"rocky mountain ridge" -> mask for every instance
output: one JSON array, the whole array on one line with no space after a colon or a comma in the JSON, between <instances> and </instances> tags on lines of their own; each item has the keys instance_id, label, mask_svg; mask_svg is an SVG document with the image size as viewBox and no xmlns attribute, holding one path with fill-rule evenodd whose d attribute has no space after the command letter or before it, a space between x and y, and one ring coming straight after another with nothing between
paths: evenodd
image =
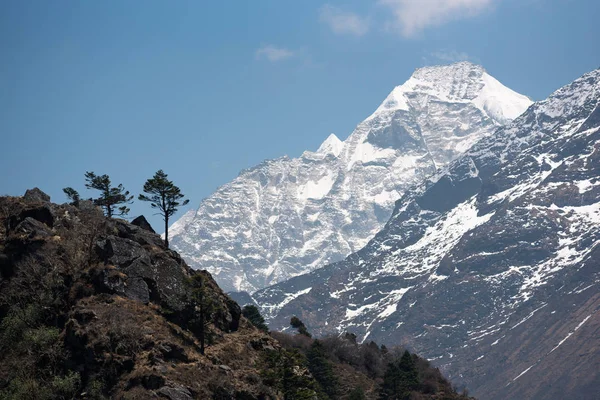
<instances>
[{"instance_id":1,"label":"rocky mountain ridge","mask_svg":"<svg viewBox=\"0 0 600 400\"><path fill-rule=\"evenodd\" d=\"M223 293L206 271L194 271L153 232L142 216L131 222L106 217L89 201L80 201L78 206L51 203L50 198L38 189L32 189L22 197L0 197L0 398L10 400L114 399L233 400L328 400L354 398L377 400L387 362L396 362L400 349L387 349L374 343L359 345L352 335L317 341L305 335L291 335L258 329L234 301ZM472 400L468 396L457 393L439 371L418 356L408 354L408 366L414 374L408 390L421 399Z\"/></svg>"},{"instance_id":2,"label":"rocky mountain ridge","mask_svg":"<svg viewBox=\"0 0 600 400\"><path fill-rule=\"evenodd\" d=\"M342 259L347 255L362 248L384 225L391 215L395 202L407 189L431 175L454 159L482 137L492 135L497 128L519 115L531 104L530 100L505 87L479 66L464 62L446 66L426 67L417 70L407 82L395 88L377 110L357 127L344 142L332 135L314 152L305 151L299 159L285 157L266 161L241 173L235 180L221 187L212 195L202 201L198 210L187 213L171 227L172 245L192 267L209 270L226 291L245 291L250 292Z\"/></svg>"},{"instance_id":3,"label":"rocky mountain ridge","mask_svg":"<svg viewBox=\"0 0 600 400\"><path fill-rule=\"evenodd\" d=\"M489 399L595 398L600 380L600 347L597 340L600 329L600 88L600 70L594 70L555 92L546 100L537 102L509 125L482 139L430 181L412 188L397 202L391 219L366 247L339 262L254 293L252 297L260 305L275 329L291 314L301 316L309 328L321 334L353 330L360 339L407 345L434 360L448 375L472 388L474 394Z\"/></svg>"}]
</instances>

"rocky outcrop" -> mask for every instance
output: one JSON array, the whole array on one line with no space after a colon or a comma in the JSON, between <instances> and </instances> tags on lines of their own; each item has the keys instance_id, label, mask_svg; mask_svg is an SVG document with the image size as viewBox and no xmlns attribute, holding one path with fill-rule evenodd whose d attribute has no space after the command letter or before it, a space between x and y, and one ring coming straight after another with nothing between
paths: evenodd
<instances>
[{"instance_id":1,"label":"rocky outcrop","mask_svg":"<svg viewBox=\"0 0 600 400\"><path fill-rule=\"evenodd\" d=\"M262 385L255 368L266 351L280 351L277 342L242 318L240 307L221 291L208 272L190 269L176 252L166 249L160 236L144 228L119 219L108 219L95 207L51 204L41 190L33 190L23 197L0 197L0 323L0 397L15 385L11 370L18 371L18 362L26 362L37 353L20 354L19 345L9 345L3 320L23 311L21 305L29 305L42 319L29 322L33 328L56 340L53 345L61 358L54 370L57 376L78 376L82 385L80 391L92 391L101 381L103 394L116 398L206 399L225 392L232 400L242 392L246 399L278 399L277 390ZM191 331L199 312L190 301L189 277L202 276L204 295L210 299L210 313L205 316L208 323L205 334L208 341L205 355L200 354L199 338ZM49 382L42 371L31 366L32 379ZM25 332L11 340L30 340L30 331L24 326ZM254 377L249 384L247 375Z\"/></svg>"},{"instance_id":2,"label":"rocky outcrop","mask_svg":"<svg viewBox=\"0 0 600 400\"><path fill-rule=\"evenodd\" d=\"M45 193L38 188L37 187L35 188L26 190L26 191L23 197L23 200L30 203L46 203L50 202L50 196Z\"/></svg>"},{"instance_id":3,"label":"rocky outcrop","mask_svg":"<svg viewBox=\"0 0 600 400\"><path fill-rule=\"evenodd\" d=\"M150 224L147 220L143 215L137 217L131 221L131 224L139 227L153 233L156 233Z\"/></svg>"}]
</instances>

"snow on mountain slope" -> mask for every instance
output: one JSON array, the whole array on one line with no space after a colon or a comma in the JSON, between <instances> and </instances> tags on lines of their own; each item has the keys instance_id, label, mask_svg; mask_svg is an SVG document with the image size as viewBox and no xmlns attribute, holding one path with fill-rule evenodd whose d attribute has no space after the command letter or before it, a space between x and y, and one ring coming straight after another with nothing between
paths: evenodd
<instances>
[{"instance_id":1,"label":"snow on mountain slope","mask_svg":"<svg viewBox=\"0 0 600 400\"><path fill-rule=\"evenodd\" d=\"M363 247L383 226L390 216L396 200L410 187L435 173L437 169L446 165L480 139L491 134L502 124L524 111L531 102L526 98L501 85L479 66L464 62L446 66L419 68L406 83L394 89L374 114L358 125L354 132L343 142L331 134L316 152L305 151L299 159L286 157L266 161L241 173L235 180L219 188L214 194L203 200L195 214L187 214L175 224L170 244L194 267L208 269L226 291L253 291L343 259L347 255Z\"/></svg>"},{"instance_id":2,"label":"snow on mountain slope","mask_svg":"<svg viewBox=\"0 0 600 400\"><path fill-rule=\"evenodd\" d=\"M350 331L363 340L406 345L436 362L454 381L466 384L478 398L495 399L591 398L600 383L600 353L598 343L600 319L600 69L587 74L534 105L507 126L486 137L427 182L414 186L399 200L387 225L362 249L339 262L254 293L253 299L261 306L273 330L287 326L292 315L300 317L311 332L318 335Z\"/></svg>"}]
</instances>

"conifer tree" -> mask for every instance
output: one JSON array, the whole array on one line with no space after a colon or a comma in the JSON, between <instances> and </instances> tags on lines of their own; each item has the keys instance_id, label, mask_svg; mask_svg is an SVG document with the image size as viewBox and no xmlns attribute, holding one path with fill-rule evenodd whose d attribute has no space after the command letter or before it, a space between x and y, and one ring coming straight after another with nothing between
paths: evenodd
<instances>
[{"instance_id":1,"label":"conifer tree","mask_svg":"<svg viewBox=\"0 0 600 400\"><path fill-rule=\"evenodd\" d=\"M405 351L399 361L389 363L384 375L383 382L380 388L379 398L382 400L406 400L410 398L411 392L417 389L419 385L418 374L414 360L409 352Z\"/></svg>"},{"instance_id":2,"label":"conifer tree","mask_svg":"<svg viewBox=\"0 0 600 400\"><path fill-rule=\"evenodd\" d=\"M309 370L324 392L331 398L335 398L337 393L338 381L334 373L333 368L327 357L322 343L318 340L314 340L311 347L307 353L308 365Z\"/></svg>"},{"instance_id":3,"label":"conifer tree","mask_svg":"<svg viewBox=\"0 0 600 400\"><path fill-rule=\"evenodd\" d=\"M197 336L200 342L200 353L204 355L205 351L205 344L209 326L211 321L211 316L215 309L215 305L210 295L207 291L206 284L206 279L199 273L197 273L187 280L187 282L190 288L190 301L195 316L191 319L190 324L191 331Z\"/></svg>"},{"instance_id":4,"label":"conifer tree","mask_svg":"<svg viewBox=\"0 0 600 400\"><path fill-rule=\"evenodd\" d=\"M366 398L364 390L362 387L356 387L348 396L348 400L366 400Z\"/></svg>"},{"instance_id":5,"label":"conifer tree","mask_svg":"<svg viewBox=\"0 0 600 400\"><path fill-rule=\"evenodd\" d=\"M312 336L308 331L305 325L298 317L294 316L293 316L290 321L290 325L295 328L298 329L298 333L306 336L310 338Z\"/></svg>"},{"instance_id":6,"label":"conifer tree","mask_svg":"<svg viewBox=\"0 0 600 400\"><path fill-rule=\"evenodd\" d=\"M265 321L258 308L258 307L249 304L244 306L242 310L243 316L249 320L256 328L265 332L268 332L269 330L268 326L265 323Z\"/></svg>"},{"instance_id":7,"label":"conifer tree","mask_svg":"<svg viewBox=\"0 0 600 400\"><path fill-rule=\"evenodd\" d=\"M93 172L85 172L85 178L87 183L84 185L89 189L94 189L100 191L100 197L96 199L93 199L94 204L102 207L109 218L113 216L124 216L131 210L124 204L131 204L133 196L128 193L130 192L125 190L122 183L115 187L112 187L111 181L108 175L97 175ZM115 209L114 208L122 203L123 205Z\"/></svg>"},{"instance_id":8,"label":"conifer tree","mask_svg":"<svg viewBox=\"0 0 600 400\"><path fill-rule=\"evenodd\" d=\"M70 187L67 187L62 189L65 194L67 197L71 202L70 204L75 206L78 207L79 205L80 200L80 196L78 192L74 189Z\"/></svg>"},{"instance_id":9,"label":"conifer tree","mask_svg":"<svg viewBox=\"0 0 600 400\"><path fill-rule=\"evenodd\" d=\"M177 212L179 206L184 206L188 204L189 200L182 200L184 196L179 187L175 186L173 182L169 180L167 174L162 170L158 170L152 178L148 179L144 185L143 190L147 195L140 194L138 199L142 201L146 201L151 203L151 207L158 209L158 214L162 215L165 225L165 246L169 248L168 234L169 218Z\"/></svg>"}]
</instances>

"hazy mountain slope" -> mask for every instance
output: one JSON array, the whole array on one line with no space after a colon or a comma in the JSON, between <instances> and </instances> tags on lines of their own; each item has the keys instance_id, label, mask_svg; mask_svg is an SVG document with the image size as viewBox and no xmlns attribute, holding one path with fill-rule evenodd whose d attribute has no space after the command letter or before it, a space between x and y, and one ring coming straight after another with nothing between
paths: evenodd
<instances>
[{"instance_id":1,"label":"hazy mountain slope","mask_svg":"<svg viewBox=\"0 0 600 400\"><path fill-rule=\"evenodd\" d=\"M510 125L481 140L433 180L410 190L397 204L389 223L367 246L344 261L257 292L253 296L267 314L274 329L293 315L299 315L312 330L321 334L349 330L363 338L387 343L406 344L434 360L454 379L465 382L476 394L489 399L556 398L594 398L600 379L598 334L600 323L600 104L600 69L587 74L534 105Z\"/></svg>"},{"instance_id":2,"label":"hazy mountain slope","mask_svg":"<svg viewBox=\"0 0 600 400\"><path fill-rule=\"evenodd\" d=\"M221 187L212 195L202 201L197 211L188 213L173 225L171 244L193 267L208 269L225 290L244 290L250 292L339 260L363 247L384 225L390 216L395 202L405 191L454 159L482 137L492 134L497 127L522 113L531 103L528 99L503 86L480 67L466 62L446 66L419 68L406 83L394 89L374 114L358 125L355 131L343 142L332 134L316 152L304 152L300 158L291 159L287 157L266 161L241 173L235 180Z\"/></svg>"}]
</instances>

